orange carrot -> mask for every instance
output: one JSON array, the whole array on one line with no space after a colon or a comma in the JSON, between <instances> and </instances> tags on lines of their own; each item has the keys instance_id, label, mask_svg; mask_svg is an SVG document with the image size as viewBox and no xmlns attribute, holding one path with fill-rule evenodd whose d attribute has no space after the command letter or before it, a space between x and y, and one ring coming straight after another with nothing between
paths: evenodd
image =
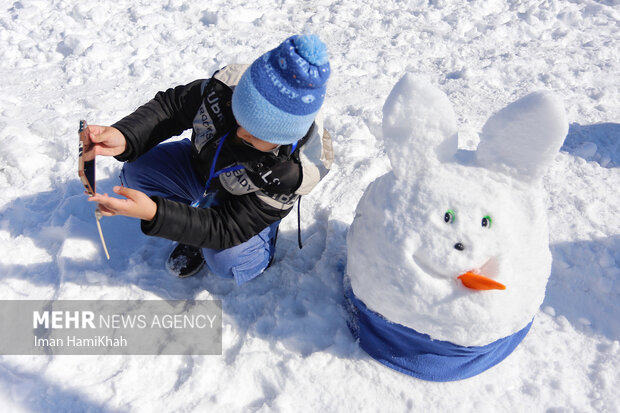
<instances>
[{"instance_id":1,"label":"orange carrot","mask_svg":"<svg viewBox=\"0 0 620 413\"><path fill-rule=\"evenodd\" d=\"M479 274L474 273L470 271L456 278L460 279L465 287L476 290L493 290L491 289L505 290L506 286L494 280Z\"/></svg>"}]
</instances>

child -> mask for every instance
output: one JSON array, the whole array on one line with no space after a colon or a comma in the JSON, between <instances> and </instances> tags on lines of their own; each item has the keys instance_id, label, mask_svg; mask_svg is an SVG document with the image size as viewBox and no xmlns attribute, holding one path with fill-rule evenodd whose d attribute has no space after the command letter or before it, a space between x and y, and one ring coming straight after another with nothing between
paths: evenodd
<instances>
[{"instance_id":1,"label":"child","mask_svg":"<svg viewBox=\"0 0 620 413\"><path fill-rule=\"evenodd\" d=\"M89 137L96 147L95 153L125 161L121 174L122 187L115 187L113 191L127 199L120 199L98 194L89 199L98 203L103 215L109 216L118 214L140 218L142 231L148 235L163 237L178 242L167 263L169 270L181 278L195 274L206 262L210 271L221 276L234 278L238 285L253 279L270 265L273 258L278 224L291 210L299 196L309 193L329 170L333 157L330 135L323 129L319 110L323 102L330 71L326 48L316 35L295 35L260 57L250 65L230 65L216 72L211 79L200 80L159 93L152 100L110 127L89 125ZM193 127L192 139L167 143L161 142Z\"/></svg>"}]
</instances>

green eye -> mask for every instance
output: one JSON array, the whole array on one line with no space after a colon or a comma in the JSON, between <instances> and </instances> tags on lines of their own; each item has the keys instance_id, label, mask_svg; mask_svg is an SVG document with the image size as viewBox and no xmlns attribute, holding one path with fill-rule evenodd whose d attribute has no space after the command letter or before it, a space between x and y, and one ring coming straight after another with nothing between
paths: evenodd
<instances>
[{"instance_id":1,"label":"green eye","mask_svg":"<svg viewBox=\"0 0 620 413\"><path fill-rule=\"evenodd\" d=\"M455 219L455 214L453 210L449 210L445 212L444 217L444 221L447 223L453 223Z\"/></svg>"},{"instance_id":2,"label":"green eye","mask_svg":"<svg viewBox=\"0 0 620 413\"><path fill-rule=\"evenodd\" d=\"M483 217L481 223L482 227L489 228L490 228L492 224L492 220L490 216L486 215L488 216Z\"/></svg>"}]
</instances>

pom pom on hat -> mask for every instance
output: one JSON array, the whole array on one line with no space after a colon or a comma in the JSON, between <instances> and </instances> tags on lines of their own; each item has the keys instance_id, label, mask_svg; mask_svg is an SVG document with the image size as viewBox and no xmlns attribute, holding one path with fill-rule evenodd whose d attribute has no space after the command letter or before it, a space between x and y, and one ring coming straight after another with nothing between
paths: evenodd
<instances>
[{"instance_id":1,"label":"pom pom on hat","mask_svg":"<svg viewBox=\"0 0 620 413\"><path fill-rule=\"evenodd\" d=\"M253 62L243 75L233 92L232 107L234 115L238 123L254 136L265 141L278 144L290 144L296 142L306 134L322 104L325 96L327 80L330 74L330 70L326 45L315 35L296 35L287 39L276 48L266 53Z\"/></svg>"},{"instance_id":2,"label":"pom pom on hat","mask_svg":"<svg viewBox=\"0 0 620 413\"><path fill-rule=\"evenodd\" d=\"M327 46L315 35L303 35L295 38L294 42L296 49L300 56L301 56L311 64L319 66L324 65L328 63Z\"/></svg>"}]
</instances>

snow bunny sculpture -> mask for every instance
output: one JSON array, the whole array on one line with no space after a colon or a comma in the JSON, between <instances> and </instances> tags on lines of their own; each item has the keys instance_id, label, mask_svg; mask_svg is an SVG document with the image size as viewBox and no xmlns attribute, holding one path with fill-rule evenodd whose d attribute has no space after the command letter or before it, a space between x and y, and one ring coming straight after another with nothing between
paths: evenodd
<instances>
[{"instance_id":1,"label":"snow bunny sculpture","mask_svg":"<svg viewBox=\"0 0 620 413\"><path fill-rule=\"evenodd\" d=\"M543 300L551 266L545 202L541 178L557 153L567 133L568 126L561 100L548 93L533 93L515 102L493 115L483 127L477 151L457 151L457 127L454 113L446 94L407 73L395 86L383 108L383 127L385 147L393 170L374 181L367 189L359 203L347 239L348 251L345 290L350 317L349 326L364 350L377 360L399 371L425 380L440 381L458 380L476 375L498 363L510 354L528 332L534 316Z\"/></svg>"}]
</instances>

